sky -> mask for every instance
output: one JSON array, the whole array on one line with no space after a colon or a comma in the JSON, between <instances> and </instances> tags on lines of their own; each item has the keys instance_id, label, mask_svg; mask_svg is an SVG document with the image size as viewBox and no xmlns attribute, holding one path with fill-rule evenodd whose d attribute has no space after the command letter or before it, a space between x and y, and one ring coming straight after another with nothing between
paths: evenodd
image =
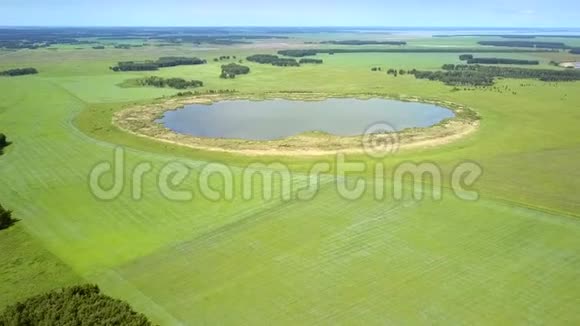
<instances>
[{"instance_id":1,"label":"sky","mask_svg":"<svg viewBox=\"0 0 580 326\"><path fill-rule=\"evenodd\" d=\"M0 26L391 26L414 27L422 26L437 27L580 27L580 0L556 0L552 1L520 0L397 0L293 0L289 1L267 0L97 0L0 0Z\"/></svg>"}]
</instances>

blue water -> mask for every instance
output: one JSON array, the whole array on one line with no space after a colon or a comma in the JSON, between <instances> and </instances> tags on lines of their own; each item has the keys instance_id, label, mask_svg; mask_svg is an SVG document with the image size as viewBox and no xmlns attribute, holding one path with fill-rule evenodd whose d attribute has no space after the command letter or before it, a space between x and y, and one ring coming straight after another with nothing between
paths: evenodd
<instances>
[{"instance_id":1,"label":"blue water","mask_svg":"<svg viewBox=\"0 0 580 326\"><path fill-rule=\"evenodd\" d=\"M353 136L363 134L368 127L377 123L387 123L396 130L414 127L428 127L454 115L451 110L430 104L380 99L363 100L351 99L331 99L320 101L294 101L276 99L278 100L256 101L239 100L218 102L211 105L193 104L179 110L167 112L159 122L173 131L198 137L255 140L276 140L312 131L320 131L341 136Z\"/></svg>"}]
</instances>

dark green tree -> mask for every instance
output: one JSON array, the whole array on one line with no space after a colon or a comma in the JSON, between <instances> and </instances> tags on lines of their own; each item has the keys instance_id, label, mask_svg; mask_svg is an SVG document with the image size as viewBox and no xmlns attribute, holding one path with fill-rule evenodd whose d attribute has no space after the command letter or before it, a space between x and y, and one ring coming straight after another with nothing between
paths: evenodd
<instances>
[{"instance_id":1,"label":"dark green tree","mask_svg":"<svg viewBox=\"0 0 580 326\"><path fill-rule=\"evenodd\" d=\"M469 85L470 86L493 86L495 78L528 79L536 79L547 82L555 82L580 81L580 71L575 70L537 69L532 69L516 67L509 67L489 66L474 64L476 65L444 65L442 71L419 71L415 69L407 72L413 74L416 78L441 81L448 85L455 86Z\"/></svg>"},{"instance_id":2,"label":"dark green tree","mask_svg":"<svg viewBox=\"0 0 580 326\"><path fill-rule=\"evenodd\" d=\"M203 82L198 80L187 80L180 78L170 78L166 79L161 77L151 76L152 77L147 77L139 80L140 84L144 86L151 86L160 88L167 87L178 89L182 89L199 87L203 87Z\"/></svg>"},{"instance_id":3,"label":"dark green tree","mask_svg":"<svg viewBox=\"0 0 580 326\"><path fill-rule=\"evenodd\" d=\"M253 55L246 58L247 61L263 64L269 64L277 66L290 67L296 67L300 65L295 59L281 58L275 55L261 54L257 55Z\"/></svg>"},{"instance_id":4,"label":"dark green tree","mask_svg":"<svg viewBox=\"0 0 580 326\"><path fill-rule=\"evenodd\" d=\"M299 62L301 64L322 64L323 62L323 60L319 59L314 59L302 58L304 59L300 59ZM379 71L382 69L380 67L376 69Z\"/></svg>"},{"instance_id":5,"label":"dark green tree","mask_svg":"<svg viewBox=\"0 0 580 326\"><path fill-rule=\"evenodd\" d=\"M38 73L37 69L33 68L18 68L14 69L10 69L5 71L0 71L0 76L6 76L11 77L25 75L36 74Z\"/></svg>"},{"instance_id":6,"label":"dark green tree","mask_svg":"<svg viewBox=\"0 0 580 326\"><path fill-rule=\"evenodd\" d=\"M0 204L0 230L6 229L13 225L16 221L12 218L12 212L8 210L5 210Z\"/></svg>"},{"instance_id":7,"label":"dark green tree","mask_svg":"<svg viewBox=\"0 0 580 326\"><path fill-rule=\"evenodd\" d=\"M521 47L536 48L559 49L565 49L568 47L565 43L559 42L550 42L528 41L521 41L516 40L512 41L481 41L477 44L488 46L511 47Z\"/></svg>"},{"instance_id":8,"label":"dark green tree","mask_svg":"<svg viewBox=\"0 0 580 326\"><path fill-rule=\"evenodd\" d=\"M242 75L247 74L250 72L250 68L246 66L241 65L234 63L229 63L231 64L223 65L221 66L222 70L221 75L220 73L220 78L225 79L229 78L232 79L236 77L238 75Z\"/></svg>"},{"instance_id":9,"label":"dark green tree","mask_svg":"<svg viewBox=\"0 0 580 326\"><path fill-rule=\"evenodd\" d=\"M404 41L384 41L364 40L343 40L339 41L324 41L319 43L323 44L327 44L346 45L356 45L354 46L361 45L404 45L408 44Z\"/></svg>"},{"instance_id":10,"label":"dark green tree","mask_svg":"<svg viewBox=\"0 0 580 326\"><path fill-rule=\"evenodd\" d=\"M117 66L111 67L110 69L117 72L120 71L152 71L160 69L158 68L171 67L185 65L199 65L208 63L206 60L195 57L191 58L185 57L162 57L154 61L150 61L136 62L134 61L118 62Z\"/></svg>"},{"instance_id":11,"label":"dark green tree","mask_svg":"<svg viewBox=\"0 0 580 326\"><path fill-rule=\"evenodd\" d=\"M0 325L52 325L56 326L73 325L85 326L92 325L146 326L152 325L147 317L134 311L129 304L102 294L97 285L82 285L62 289L35 296L6 308L4 312L0 314Z\"/></svg>"},{"instance_id":12,"label":"dark green tree","mask_svg":"<svg viewBox=\"0 0 580 326\"><path fill-rule=\"evenodd\" d=\"M469 64L501 64L526 65L539 65L539 61L537 60L522 60L518 59L500 58L494 58L488 57L490 58L476 58L468 59L467 62Z\"/></svg>"}]
</instances>

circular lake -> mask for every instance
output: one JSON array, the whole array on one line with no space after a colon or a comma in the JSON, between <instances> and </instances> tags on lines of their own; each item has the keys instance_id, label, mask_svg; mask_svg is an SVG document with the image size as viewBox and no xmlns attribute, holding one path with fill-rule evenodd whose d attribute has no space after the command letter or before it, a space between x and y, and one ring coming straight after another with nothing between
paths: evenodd
<instances>
[{"instance_id":1,"label":"circular lake","mask_svg":"<svg viewBox=\"0 0 580 326\"><path fill-rule=\"evenodd\" d=\"M377 123L387 123L396 130L414 127L428 127L455 115L451 110L431 104L380 99L361 100L355 99L329 99L321 101L297 101L276 99L261 101L238 100L217 102L210 105L198 104L187 105L182 109L167 112L158 122L177 133L188 134L196 137L256 140L275 140L297 135L305 132L320 131L340 136L353 136L363 134L368 127Z\"/></svg>"}]
</instances>

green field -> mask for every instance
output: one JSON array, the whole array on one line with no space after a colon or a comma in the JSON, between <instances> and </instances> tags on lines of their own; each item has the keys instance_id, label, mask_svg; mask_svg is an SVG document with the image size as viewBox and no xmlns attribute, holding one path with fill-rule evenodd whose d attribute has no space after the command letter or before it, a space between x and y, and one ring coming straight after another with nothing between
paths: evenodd
<instances>
[{"instance_id":1,"label":"green field","mask_svg":"<svg viewBox=\"0 0 580 326\"><path fill-rule=\"evenodd\" d=\"M79 50L66 45L51 49L0 51L0 70L32 65L41 72L36 75L0 79L0 129L13 143L0 158L0 202L21 220L12 228L0 232L0 308L43 291L80 282L96 283L109 295L123 299L161 325L198 324L534 324L572 325L580 323L580 128L580 82L547 83L536 80L499 80L496 86L510 89L502 93L486 88L458 91L439 82L370 72L371 67L436 70L443 64L459 63L456 53L391 53L318 55L325 64L288 68L248 63L252 73L230 80L219 79L220 65L211 59L221 55L235 55L240 58L259 53L274 53L281 48L323 38L317 34L304 34L286 41L259 41L260 46L184 46L94 50L87 46ZM203 80L206 90L232 89L259 97L266 92L312 92L332 96L369 93L412 96L456 102L474 108L482 118L479 130L468 138L440 147L406 150L384 160L389 171L402 161L436 162L448 177L452 168L465 160L477 162L485 172L474 188L482 195L476 202L462 201L446 189L441 200L375 200L369 192L354 202L337 195L334 176L326 175L320 192L311 201L284 201L275 186L275 199L266 202L257 197L246 201L237 192L232 201L212 201L197 194L192 201L178 202L167 200L157 189L155 173L146 174L142 200L133 200L129 184L115 201L101 201L91 194L88 181L91 169L98 163L112 160L115 146L125 146L127 168L148 161L156 172L174 159L188 164L192 170L182 188L192 188L206 162L222 162L232 166L239 183L243 167L250 162L287 162L296 172L292 181L296 186L308 183L302 173L318 160L333 160L329 157L251 157L199 151L157 142L124 133L111 125L112 114L124 107L178 93L173 89L119 87L125 80L150 76ZM170 55L196 56L209 60L207 65L166 68L153 72L113 72L108 68L119 61L153 59ZM480 38L429 38L421 36L409 42L414 46L475 46ZM544 69L550 60L566 60L572 55L561 53L492 55L497 57L540 60ZM352 39L352 35L323 35L327 39ZM352 177L375 182L367 172ZM349 155L350 160L371 160L363 155Z\"/></svg>"}]
</instances>

